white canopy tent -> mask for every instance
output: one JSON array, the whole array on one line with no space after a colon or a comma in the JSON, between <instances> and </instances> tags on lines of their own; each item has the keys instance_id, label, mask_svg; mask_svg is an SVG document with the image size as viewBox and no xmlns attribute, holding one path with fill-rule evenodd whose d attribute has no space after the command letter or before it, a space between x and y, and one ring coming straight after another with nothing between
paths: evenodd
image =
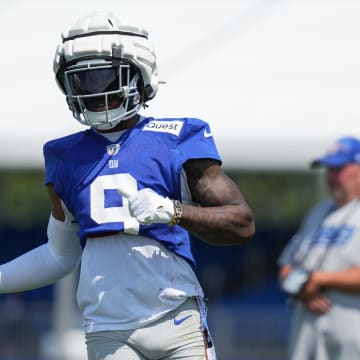
<instances>
[{"instance_id":1,"label":"white canopy tent","mask_svg":"<svg viewBox=\"0 0 360 360\"><path fill-rule=\"evenodd\" d=\"M360 46L360 3L355 0L188 0L175 1L163 0L119 0L115 1L71 0L54 1L48 0L8 0L0 3L0 32L2 51L0 71L0 95L2 102L0 145L0 166L43 166L42 146L47 140L84 128L71 117L64 99L55 83L52 71L52 59L61 31L80 15L99 9L113 11L135 21L149 29L158 53L160 78L168 84L162 85L158 94L144 113L156 116L194 116L209 120L225 165L229 167L274 169L281 168L304 169L313 157L323 152L324 148L338 136L348 134L360 135Z\"/></svg>"}]
</instances>

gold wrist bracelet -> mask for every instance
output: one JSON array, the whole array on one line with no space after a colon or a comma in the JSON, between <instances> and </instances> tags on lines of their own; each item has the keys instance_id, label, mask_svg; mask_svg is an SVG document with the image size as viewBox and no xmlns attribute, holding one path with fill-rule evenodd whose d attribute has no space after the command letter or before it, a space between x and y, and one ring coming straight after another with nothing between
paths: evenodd
<instances>
[{"instance_id":1,"label":"gold wrist bracelet","mask_svg":"<svg viewBox=\"0 0 360 360\"><path fill-rule=\"evenodd\" d=\"M168 224L169 226L173 226L179 223L181 219L182 215L182 211L183 211L182 207L182 203L178 200L174 200L176 201L173 201L174 207L174 213L173 218Z\"/></svg>"}]
</instances>

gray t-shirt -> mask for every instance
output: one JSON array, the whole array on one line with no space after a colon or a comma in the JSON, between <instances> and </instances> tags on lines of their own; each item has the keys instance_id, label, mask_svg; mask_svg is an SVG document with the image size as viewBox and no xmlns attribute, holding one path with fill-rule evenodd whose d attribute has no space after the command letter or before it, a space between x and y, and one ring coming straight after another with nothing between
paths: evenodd
<instances>
[{"instance_id":1,"label":"gray t-shirt","mask_svg":"<svg viewBox=\"0 0 360 360\"><path fill-rule=\"evenodd\" d=\"M278 261L279 266L290 264L294 266L299 265L309 271L315 270L334 271L343 270L355 266L360 266L360 200L355 200L337 209L332 201L323 202L314 207L305 218L299 230L292 238L283 251ZM313 359L330 360L341 360L360 359L360 294L353 294L332 290L323 293L330 299L332 305L327 313L321 315L310 313L300 301L296 302L291 326L290 341L290 360L308 360Z\"/></svg>"}]
</instances>

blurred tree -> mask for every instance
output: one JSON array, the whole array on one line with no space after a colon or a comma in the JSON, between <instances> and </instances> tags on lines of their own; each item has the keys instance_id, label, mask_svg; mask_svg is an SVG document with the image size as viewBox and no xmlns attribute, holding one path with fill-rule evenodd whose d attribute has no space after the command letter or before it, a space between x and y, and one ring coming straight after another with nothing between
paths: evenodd
<instances>
[{"instance_id":1,"label":"blurred tree","mask_svg":"<svg viewBox=\"0 0 360 360\"><path fill-rule=\"evenodd\" d=\"M0 226L6 225L21 228L43 224L48 218L50 210L50 204L47 198L47 193L44 184L44 172L39 170L1 169L0 174Z\"/></svg>"},{"instance_id":2,"label":"blurred tree","mask_svg":"<svg viewBox=\"0 0 360 360\"><path fill-rule=\"evenodd\" d=\"M323 179L323 173L320 171L241 171L228 173L228 174L239 186L245 197L255 214L256 224L261 227L274 226L297 226L302 217L307 210L318 201L327 196L326 188Z\"/></svg>"}]
</instances>

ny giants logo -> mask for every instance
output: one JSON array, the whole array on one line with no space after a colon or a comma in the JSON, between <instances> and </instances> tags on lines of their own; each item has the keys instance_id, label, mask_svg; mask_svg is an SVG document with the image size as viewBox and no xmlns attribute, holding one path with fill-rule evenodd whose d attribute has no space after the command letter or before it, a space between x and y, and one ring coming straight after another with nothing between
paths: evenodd
<instances>
[{"instance_id":1,"label":"ny giants logo","mask_svg":"<svg viewBox=\"0 0 360 360\"><path fill-rule=\"evenodd\" d=\"M111 144L107 146L106 147L106 151L109 156L114 156L118 153L120 149L120 145L118 144ZM108 162L109 169L110 168L118 168L118 159L110 159Z\"/></svg>"},{"instance_id":2,"label":"ny giants logo","mask_svg":"<svg viewBox=\"0 0 360 360\"><path fill-rule=\"evenodd\" d=\"M114 156L118 153L120 149L120 145L118 144L111 144L107 146L106 145L106 150L108 155L110 156Z\"/></svg>"}]
</instances>

